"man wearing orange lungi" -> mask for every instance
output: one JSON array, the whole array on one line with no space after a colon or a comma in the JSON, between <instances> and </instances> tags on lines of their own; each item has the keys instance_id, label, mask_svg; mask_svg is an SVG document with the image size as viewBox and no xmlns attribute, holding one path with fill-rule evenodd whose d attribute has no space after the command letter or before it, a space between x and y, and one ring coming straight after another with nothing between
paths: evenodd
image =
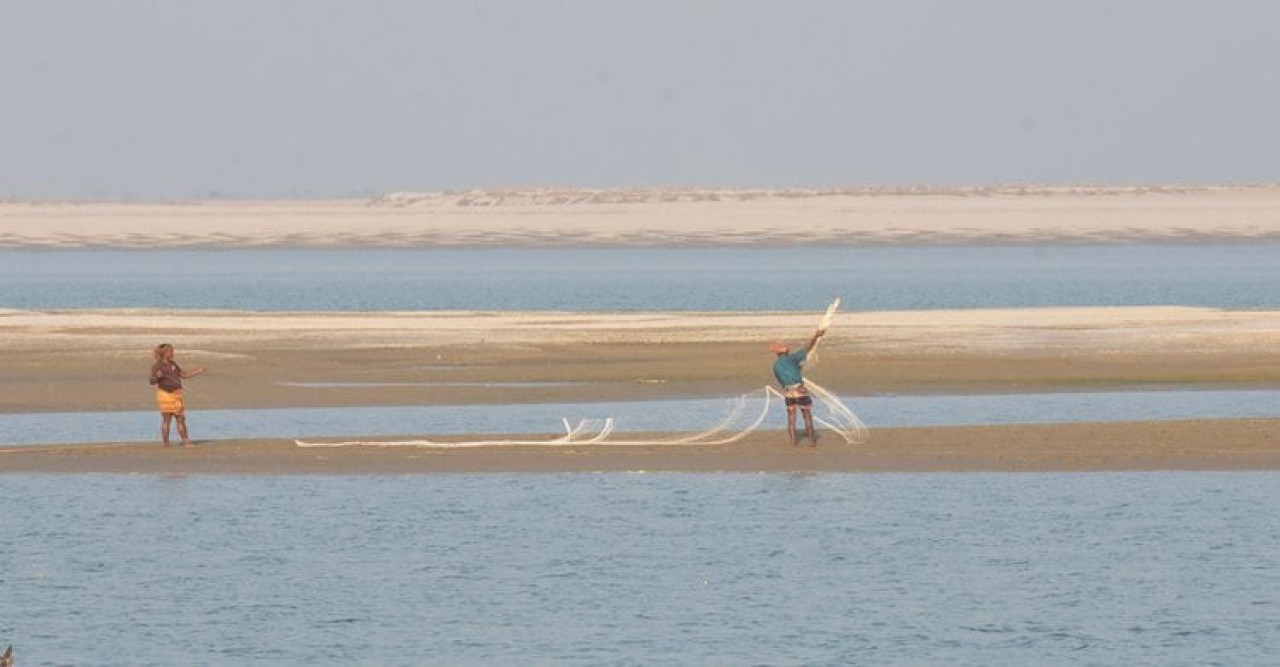
<instances>
[{"instance_id":1,"label":"man wearing orange lungi","mask_svg":"<svg viewBox=\"0 0 1280 667\"><path fill-rule=\"evenodd\" d=\"M162 416L161 433L164 446L169 447L170 422L176 419L178 432L184 447L194 446L189 437L185 417L182 380L192 378L205 372L206 368L199 368L189 372L183 370L174 360L174 347L169 344L161 344L152 351L156 360L151 369L150 384L156 386L156 401Z\"/></svg>"}]
</instances>

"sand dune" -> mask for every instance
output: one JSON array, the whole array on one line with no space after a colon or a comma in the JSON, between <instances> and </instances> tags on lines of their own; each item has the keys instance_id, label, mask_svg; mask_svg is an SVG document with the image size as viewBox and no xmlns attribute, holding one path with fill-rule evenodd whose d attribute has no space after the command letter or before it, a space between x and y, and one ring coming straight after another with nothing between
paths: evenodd
<instances>
[{"instance_id":1,"label":"sand dune","mask_svg":"<svg viewBox=\"0 0 1280 667\"><path fill-rule=\"evenodd\" d=\"M745 190L691 189L613 190L537 189L425 193L394 193L366 199L295 201L217 201L150 203L0 202L0 248L329 247L613 246L830 244L873 245L1054 242L1058 243L1242 241L1280 239L1280 185L1228 187L1056 187Z\"/></svg>"}]
</instances>

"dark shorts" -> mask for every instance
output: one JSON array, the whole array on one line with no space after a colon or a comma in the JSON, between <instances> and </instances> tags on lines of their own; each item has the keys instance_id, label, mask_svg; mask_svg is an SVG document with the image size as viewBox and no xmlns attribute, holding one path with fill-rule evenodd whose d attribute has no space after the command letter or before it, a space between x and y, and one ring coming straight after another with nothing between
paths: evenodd
<instances>
[{"instance_id":1,"label":"dark shorts","mask_svg":"<svg viewBox=\"0 0 1280 667\"><path fill-rule=\"evenodd\" d=\"M806 408L812 405L812 400L803 384L797 384L784 387L783 392L786 407L800 406Z\"/></svg>"}]
</instances>

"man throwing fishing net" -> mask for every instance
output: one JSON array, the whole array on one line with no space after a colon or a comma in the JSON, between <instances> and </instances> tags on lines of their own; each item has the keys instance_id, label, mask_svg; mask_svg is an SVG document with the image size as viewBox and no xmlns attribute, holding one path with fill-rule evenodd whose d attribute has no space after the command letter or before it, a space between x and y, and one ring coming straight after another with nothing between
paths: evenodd
<instances>
[{"instance_id":1,"label":"man throwing fishing net","mask_svg":"<svg viewBox=\"0 0 1280 667\"><path fill-rule=\"evenodd\" d=\"M826 331L825 327L817 330L802 349L792 352L790 346L783 342L770 343L770 350L777 355L773 368L774 375L781 387L787 411L788 431L792 445L798 447L799 441L796 431L796 409L799 408L803 415L807 437L811 446L816 447L817 438L812 415L812 400L805 386L802 369L803 364Z\"/></svg>"}]
</instances>

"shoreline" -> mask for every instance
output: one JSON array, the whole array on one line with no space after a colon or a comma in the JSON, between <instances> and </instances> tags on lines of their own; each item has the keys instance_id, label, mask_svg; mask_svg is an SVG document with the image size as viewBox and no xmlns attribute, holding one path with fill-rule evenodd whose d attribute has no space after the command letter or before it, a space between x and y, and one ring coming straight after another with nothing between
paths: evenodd
<instances>
[{"instance_id":1,"label":"shoreline","mask_svg":"<svg viewBox=\"0 0 1280 667\"><path fill-rule=\"evenodd\" d=\"M868 443L849 446L829 434L817 448L789 446L782 431L761 431L734 443L718 445L514 445L467 448L430 448L407 446L359 446L304 448L284 439L225 440L199 443L195 448L163 447L158 443L131 443L0 447L0 474L356 475L470 473L587 473L610 472L732 473L924 473L1166 471L1280 471L1280 419L1163 421L874 429Z\"/></svg>"}]
</instances>

